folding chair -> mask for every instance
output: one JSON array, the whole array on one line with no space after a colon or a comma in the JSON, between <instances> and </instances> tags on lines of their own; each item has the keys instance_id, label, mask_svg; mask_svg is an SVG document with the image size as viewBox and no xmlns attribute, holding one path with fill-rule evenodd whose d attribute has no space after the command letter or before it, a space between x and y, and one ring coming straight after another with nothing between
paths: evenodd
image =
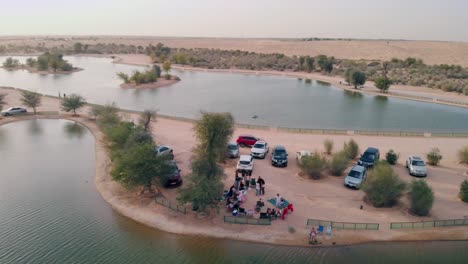
<instances>
[{"instance_id":1,"label":"folding chair","mask_svg":"<svg viewBox=\"0 0 468 264\"><path fill-rule=\"evenodd\" d=\"M323 234L324 228L324 226L320 225L319 226L317 229L317 234Z\"/></svg>"}]
</instances>

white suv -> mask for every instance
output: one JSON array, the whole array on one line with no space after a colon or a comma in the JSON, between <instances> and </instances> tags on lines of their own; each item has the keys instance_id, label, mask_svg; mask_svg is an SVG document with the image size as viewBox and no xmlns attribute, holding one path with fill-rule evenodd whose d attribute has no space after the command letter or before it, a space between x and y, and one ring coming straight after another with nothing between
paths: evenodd
<instances>
[{"instance_id":1,"label":"white suv","mask_svg":"<svg viewBox=\"0 0 468 264\"><path fill-rule=\"evenodd\" d=\"M253 170L253 157L250 155L241 155L239 160L237 164L237 171L241 172L244 171L248 172L246 171L252 172Z\"/></svg>"},{"instance_id":2,"label":"white suv","mask_svg":"<svg viewBox=\"0 0 468 264\"><path fill-rule=\"evenodd\" d=\"M264 159L269 151L269 147L267 142L263 141L257 141L253 146L251 150L251 156L258 158Z\"/></svg>"},{"instance_id":3,"label":"white suv","mask_svg":"<svg viewBox=\"0 0 468 264\"><path fill-rule=\"evenodd\" d=\"M410 175L425 177L427 176L427 168L425 163L420 157L411 155L413 156L409 156L406 162L406 169L407 167Z\"/></svg>"}]
</instances>

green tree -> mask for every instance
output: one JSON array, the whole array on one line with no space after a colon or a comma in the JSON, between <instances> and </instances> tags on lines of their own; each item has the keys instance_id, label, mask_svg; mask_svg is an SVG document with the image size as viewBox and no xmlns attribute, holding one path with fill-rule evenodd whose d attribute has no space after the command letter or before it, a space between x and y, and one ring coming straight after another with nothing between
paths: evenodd
<instances>
[{"instance_id":1,"label":"green tree","mask_svg":"<svg viewBox=\"0 0 468 264\"><path fill-rule=\"evenodd\" d=\"M195 124L194 129L199 142L198 150L201 154L206 156L210 163L214 164L217 161L225 160L225 153L226 147L234 131L234 117L229 113L210 113L206 112L202 114L202 118Z\"/></svg>"},{"instance_id":2,"label":"green tree","mask_svg":"<svg viewBox=\"0 0 468 264\"><path fill-rule=\"evenodd\" d=\"M18 60L16 59L11 58L13 57L8 57L3 64L3 67L8 68L14 68L19 66L20 64Z\"/></svg>"},{"instance_id":3,"label":"green tree","mask_svg":"<svg viewBox=\"0 0 468 264\"><path fill-rule=\"evenodd\" d=\"M356 158L358 156L359 152L359 147L357 143L357 142L352 139L348 142L345 142L344 144L343 151L347 154L348 158L352 160Z\"/></svg>"},{"instance_id":4,"label":"green tree","mask_svg":"<svg viewBox=\"0 0 468 264\"><path fill-rule=\"evenodd\" d=\"M55 71L53 72L56 72L60 65L60 62L58 60L54 59L49 62L50 67Z\"/></svg>"},{"instance_id":5,"label":"green tree","mask_svg":"<svg viewBox=\"0 0 468 264\"><path fill-rule=\"evenodd\" d=\"M300 161L299 166L303 173L313 179L320 179L322 175L323 170L326 168L326 161L324 157L317 152L312 155L304 156L303 156Z\"/></svg>"},{"instance_id":6,"label":"green tree","mask_svg":"<svg viewBox=\"0 0 468 264\"><path fill-rule=\"evenodd\" d=\"M442 160L442 155L440 154L440 150L437 148L432 148L430 152L426 155L428 162L428 164L435 166L437 166L440 162L441 158Z\"/></svg>"},{"instance_id":7,"label":"green tree","mask_svg":"<svg viewBox=\"0 0 468 264\"><path fill-rule=\"evenodd\" d=\"M144 110L140 115L140 125L142 125L145 131L149 131L150 129L150 122L156 120L157 112L158 111L152 110Z\"/></svg>"},{"instance_id":8,"label":"green tree","mask_svg":"<svg viewBox=\"0 0 468 264\"><path fill-rule=\"evenodd\" d=\"M414 180L410 185L410 191L409 193L411 205L411 212L419 216L428 216L429 212L432 207L434 200L434 195L432 189L428 185L426 181L422 180Z\"/></svg>"},{"instance_id":9,"label":"green tree","mask_svg":"<svg viewBox=\"0 0 468 264\"><path fill-rule=\"evenodd\" d=\"M346 152L342 151L333 155L332 159L329 164L329 168L330 172L333 176L341 176L348 166L349 162L349 159Z\"/></svg>"},{"instance_id":10,"label":"green tree","mask_svg":"<svg viewBox=\"0 0 468 264\"><path fill-rule=\"evenodd\" d=\"M127 141L132 133L134 128L134 124L130 122L121 122L121 121L111 126L107 126L104 131L106 135L111 147L114 149L123 149Z\"/></svg>"},{"instance_id":11,"label":"green tree","mask_svg":"<svg viewBox=\"0 0 468 264\"><path fill-rule=\"evenodd\" d=\"M146 143L147 144L137 144L126 150L126 154L121 156L120 157L111 173L113 179L124 184L126 186L131 188L132 187L142 186L143 188L142 193L146 190L152 193L154 184L156 187L165 185L171 172L174 170L174 166L170 163L165 155L159 156L155 155L154 151L155 145Z\"/></svg>"},{"instance_id":12,"label":"green tree","mask_svg":"<svg viewBox=\"0 0 468 264\"><path fill-rule=\"evenodd\" d=\"M325 153L329 155L331 154L333 149L334 143L332 140L328 139L327 139L324 141Z\"/></svg>"},{"instance_id":13,"label":"green tree","mask_svg":"<svg viewBox=\"0 0 468 264\"><path fill-rule=\"evenodd\" d=\"M459 150L458 155L458 156L460 163L468 164L468 146L464 146L463 148Z\"/></svg>"},{"instance_id":14,"label":"green tree","mask_svg":"<svg viewBox=\"0 0 468 264\"><path fill-rule=\"evenodd\" d=\"M460 188L459 196L462 201L466 203L468 203L468 180L466 179L461 183Z\"/></svg>"},{"instance_id":15,"label":"green tree","mask_svg":"<svg viewBox=\"0 0 468 264\"><path fill-rule=\"evenodd\" d=\"M166 79L169 79L170 78L170 74L169 73L171 69L171 62L169 61L165 61L162 66L163 70L166 73L165 77L166 75Z\"/></svg>"},{"instance_id":16,"label":"green tree","mask_svg":"<svg viewBox=\"0 0 468 264\"><path fill-rule=\"evenodd\" d=\"M396 164L399 157L399 154L395 153L394 150L390 149L386 154L386 160L390 165L394 165Z\"/></svg>"},{"instance_id":17,"label":"green tree","mask_svg":"<svg viewBox=\"0 0 468 264\"><path fill-rule=\"evenodd\" d=\"M128 74L122 73L124 72L119 72L118 74L117 72L117 77L123 81L123 82L127 84L127 82L128 84L130 80Z\"/></svg>"},{"instance_id":18,"label":"green tree","mask_svg":"<svg viewBox=\"0 0 468 264\"><path fill-rule=\"evenodd\" d=\"M387 75L389 62L383 62L382 65L383 70L382 72L382 76L376 78L374 81L376 88L380 90L381 92L386 93L389 89L392 83L392 82Z\"/></svg>"},{"instance_id":19,"label":"green tree","mask_svg":"<svg viewBox=\"0 0 468 264\"><path fill-rule=\"evenodd\" d=\"M354 86L356 90L358 86L364 85L367 79L367 78L364 72L358 71L353 71L350 77L350 82Z\"/></svg>"},{"instance_id":20,"label":"green tree","mask_svg":"<svg viewBox=\"0 0 468 264\"><path fill-rule=\"evenodd\" d=\"M40 56L39 56L37 60L37 64L38 70L43 71L47 70L49 67L49 61L47 56L42 56L44 55Z\"/></svg>"},{"instance_id":21,"label":"green tree","mask_svg":"<svg viewBox=\"0 0 468 264\"><path fill-rule=\"evenodd\" d=\"M366 197L370 203L372 203L376 207L389 207L395 204L402 195L406 187L406 185L393 170L388 163L384 162L378 162L371 171L370 169L367 179L363 184L362 189L366 193Z\"/></svg>"},{"instance_id":22,"label":"green tree","mask_svg":"<svg viewBox=\"0 0 468 264\"><path fill-rule=\"evenodd\" d=\"M96 116L97 122L100 127L105 130L110 127L114 127L120 123L120 118L118 114L118 110L114 102L113 104L109 104L102 106L93 106L92 111L93 111L95 116Z\"/></svg>"},{"instance_id":23,"label":"green tree","mask_svg":"<svg viewBox=\"0 0 468 264\"><path fill-rule=\"evenodd\" d=\"M161 70L160 66L156 65L153 65L153 71L155 72L156 78L160 78L161 76Z\"/></svg>"},{"instance_id":24,"label":"green tree","mask_svg":"<svg viewBox=\"0 0 468 264\"><path fill-rule=\"evenodd\" d=\"M81 53L83 50L83 44L79 42L75 42L77 43L73 43L75 44L73 45L75 53Z\"/></svg>"},{"instance_id":25,"label":"green tree","mask_svg":"<svg viewBox=\"0 0 468 264\"><path fill-rule=\"evenodd\" d=\"M33 111L35 115L36 113L36 108L41 105L41 95L37 93L28 91L23 91L21 92L22 96L21 101L25 106L33 108Z\"/></svg>"},{"instance_id":26,"label":"green tree","mask_svg":"<svg viewBox=\"0 0 468 264\"><path fill-rule=\"evenodd\" d=\"M36 63L37 63L36 59L32 58L29 58L26 60L26 64L30 67L35 67Z\"/></svg>"},{"instance_id":27,"label":"green tree","mask_svg":"<svg viewBox=\"0 0 468 264\"><path fill-rule=\"evenodd\" d=\"M6 103L5 99L6 95L7 94L0 94L0 112L3 108L3 105L7 104Z\"/></svg>"},{"instance_id":28,"label":"green tree","mask_svg":"<svg viewBox=\"0 0 468 264\"><path fill-rule=\"evenodd\" d=\"M76 94L71 94L70 96L66 97L63 98L61 104L63 112L64 111L68 112L73 111L73 114L76 115L76 110L77 110L85 105L86 103L85 99L81 96Z\"/></svg>"}]
</instances>

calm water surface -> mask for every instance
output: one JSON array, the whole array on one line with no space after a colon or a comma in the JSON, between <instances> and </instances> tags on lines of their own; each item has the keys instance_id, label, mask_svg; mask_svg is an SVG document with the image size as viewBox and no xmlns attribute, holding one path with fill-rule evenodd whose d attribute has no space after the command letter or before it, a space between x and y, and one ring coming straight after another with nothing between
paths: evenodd
<instances>
[{"instance_id":1,"label":"calm water surface","mask_svg":"<svg viewBox=\"0 0 468 264\"><path fill-rule=\"evenodd\" d=\"M175 235L151 229L136 223L117 214L104 202L94 187L94 138L87 129L71 121L59 120L31 120L0 126L0 264L21 263L223 263L405 263L468 263L468 241L458 242L387 243L329 248L285 247L216 239Z\"/></svg>"},{"instance_id":2,"label":"calm water surface","mask_svg":"<svg viewBox=\"0 0 468 264\"><path fill-rule=\"evenodd\" d=\"M48 75L32 74L25 71L8 71L0 68L0 86L11 86L35 91L52 95L76 93L83 95L90 102L102 104L116 102L119 107L133 110L158 109L163 114L194 118L199 116L200 110L213 111L227 111L233 113L238 123L243 123L275 126L309 128L352 129L430 131L445 131L466 132L468 128L468 109L435 104L348 92L327 84L314 81L310 84L291 78L237 74L182 71L172 71L183 80L170 87L146 90L127 90L119 87L120 82L115 74L122 71L128 73L145 67L112 64L110 58L66 57L70 62L86 70L68 75ZM0 56L0 63L6 58ZM251 119L256 114L258 119ZM26 56L19 59L25 60Z\"/></svg>"}]
</instances>

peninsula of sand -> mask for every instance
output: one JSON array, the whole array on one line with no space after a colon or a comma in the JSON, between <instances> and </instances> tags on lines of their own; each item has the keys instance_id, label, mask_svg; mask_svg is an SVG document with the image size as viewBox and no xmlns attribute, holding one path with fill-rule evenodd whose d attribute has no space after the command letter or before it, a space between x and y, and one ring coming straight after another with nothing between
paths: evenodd
<instances>
[{"instance_id":1,"label":"peninsula of sand","mask_svg":"<svg viewBox=\"0 0 468 264\"><path fill-rule=\"evenodd\" d=\"M292 156L288 168L276 168L271 166L267 160L256 160L254 177L262 176L266 182L266 194L262 197L265 201L279 193L294 204L294 212L284 220L277 219L267 226L228 224L224 222L223 216L231 214L221 206L219 213L212 211L208 216L202 217L186 205L187 214L183 214L156 203L154 197L142 196L139 189L126 189L112 179L110 175L112 164L108 154L104 136L94 120L85 115L90 111L89 105L78 111L82 116L76 117L60 112L60 102L58 98L44 95L41 106L37 109L45 115L2 118L0 125L15 121L33 118L60 118L73 120L86 126L95 136L96 165L95 170L95 184L102 197L119 213L145 225L173 233L189 235L206 236L266 243L303 246L307 245L310 226L306 225L308 218L342 222L375 223L379 224L379 230L333 230L332 235L319 236L322 245L336 245L360 243L375 241L444 240L468 240L468 226L439 227L408 229L390 229L390 222L413 222L450 219L463 219L467 217L468 205L460 201L457 195L461 181L468 179L467 167L458 163L457 152L461 146L466 145L466 138L408 137L394 137L350 135L294 134L273 129L263 130L236 128L234 136L241 134L251 134L267 139L271 145L282 144L292 153L305 149L315 149L323 152L323 141L330 138L338 147L352 138L363 148L370 146L378 147L383 154L392 148L402 157L393 168L405 182L410 182L413 178L407 174L404 164L406 157L412 154L424 155L432 147L438 147L444 157L439 167L429 167L429 176L425 179L434 190L435 201L430 216L420 217L410 214L408 197L403 197L397 205L391 208L374 208L363 201L364 193L359 190L353 190L343 187L343 177L327 176L320 180L312 180L301 177L298 166ZM196 144L192 122L160 117L156 123L151 123L151 131L160 144L171 146L174 150L175 158L185 180L189 177L192 151ZM6 94L5 100L10 105L21 105L21 94L19 90L0 88L0 93ZM227 189L232 183L236 161L231 160L223 165L227 176L224 181ZM177 188L163 189L161 197L176 204ZM258 198L253 190L248 190L245 208L253 208ZM139 113L123 111L127 117L136 120ZM248 154L250 149L241 149L241 154Z\"/></svg>"}]
</instances>

